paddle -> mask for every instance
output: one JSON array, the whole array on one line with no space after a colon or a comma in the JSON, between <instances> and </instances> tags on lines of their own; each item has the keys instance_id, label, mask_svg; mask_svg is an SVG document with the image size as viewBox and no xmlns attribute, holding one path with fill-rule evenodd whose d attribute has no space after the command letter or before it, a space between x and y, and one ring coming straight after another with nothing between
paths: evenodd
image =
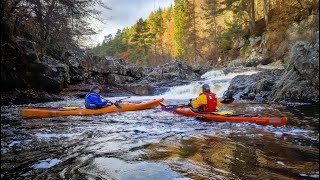
<instances>
[{"instance_id":1,"label":"paddle","mask_svg":"<svg viewBox=\"0 0 320 180\"><path fill-rule=\"evenodd\" d=\"M221 103L226 104L230 104L234 102L234 98L232 97L230 98L226 98L221 101Z\"/></svg>"},{"instance_id":2,"label":"paddle","mask_svg":"<svg viewBox=\"0 0 320 180\"><path fill-rule=\"evenodd\" d=\"M116 106L119 110L122 110L122 106L119 103L121 100L117 101L114 103L101 96L101 95L100 96L103 99L106 100L108 103L110 103ZM127 99L127 98L124 98L124 99ZM122 100L123 100L123 99Z\"/></svg>"},{"instance_id":3,"label":"paddle","mask_svg":"<svg viewBox=\"0 0 320 180\"><path fill-rule=\"evenodd\" d=\"M130 96L128 97L126 97L122 99L119 99L118 102L122 102L120 101L131 98Z\"/></svg>"},{"instance_id":4,"label":"paddle","mask_svg":"<svg viewBox=\"0 0 320 180\"><path fill-rule=\"evenodd\" d=\"M61 107L37 107L35 108L46 109L55 109L59 110L64 109L73 110L81 108L78 106L63 106ZM33 107L28 107L31 108Z\"/></svg>"},{"instance_id":5,"label":"paddle","mask_svg":"<svg viewBox=\"0 0 320 180\"><path fill-rule=\"evenodd\" d=\"M186 105L168 105L164 106L164 105L160 108L164 111L169 111L167 112L173 111L179 108L184 107L190 107ZM234 100L234 98L232 97L230 98L226 98L221 101L221 103L226 104L231 104Z\"/></svg>"}]
</instances>

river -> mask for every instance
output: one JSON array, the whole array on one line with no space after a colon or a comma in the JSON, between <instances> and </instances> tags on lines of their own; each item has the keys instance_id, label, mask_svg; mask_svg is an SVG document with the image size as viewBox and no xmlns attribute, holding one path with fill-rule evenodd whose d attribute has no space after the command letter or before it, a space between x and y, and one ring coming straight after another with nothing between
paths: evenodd
<instances>
[{"instance_id":1,"label":"river","mask_svg":"<svg viewBox=\"0 0 320 180\"><path fill-rule=\"evenodd\" d=\"M256 114L267 116L287 116L289 120L286 125L281 127L263 126L245 123L228 123L206 122L190 117L184 117L173 113L161 111L160 107L148 110L91 116L73 116L37 119L22 119L19 115L19 108L45 106L52 107L70 105L83 107L83 99L70 99L66 101L8 106L1 106L1 179L108 179L132 180L149 179L155 180L222 179L319 179L319 106L296 104L290 106L271 103L261 103L237 100L233 104L224 105L222 109L234 112ZM124 101L134 102L165 97L165 103L172 104L188 103L190 98L195 98L201 90L201 84L209 82L212 91L216 92L219 97L223 97L223 92L227 89L231 79L238 74L253 74L258 71L238 72L225 74L221 71L212 71L202 75L202 80L193 82L188 85L173 87L167 92L160 95L150 96L134 96ZM112 102L122 97L111 97Z\"/></svg>"}]
</instances>

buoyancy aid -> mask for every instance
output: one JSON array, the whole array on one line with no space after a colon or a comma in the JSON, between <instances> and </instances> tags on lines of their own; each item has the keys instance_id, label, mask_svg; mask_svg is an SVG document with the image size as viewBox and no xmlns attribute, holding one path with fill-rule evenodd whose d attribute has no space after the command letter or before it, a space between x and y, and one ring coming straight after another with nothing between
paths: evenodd
<instances>
[{"instance_id":1,"label":"buoyancy aid","mask_svg":"<svg viewBox=\"0 0 320 180\"><path fill-rule=\"evenodd\" d=\"M98 109L104 107L109 104L105 101L102 101L100 95L99 95L95 93L91 92L92 93L88 93L85 98L85 107L88 109Z\"/></svg>"},{"instance_id":2,"label":"buoyancy aid","mask_svg":"<svg viewBox=\"0 0 320 180\"><path fill-rule=\"evenodd\" d=\"M217 106L217 100L216 95L215 93L211 93L203 92L202 94L206 95L207 99L207 104L204 104L200 106L200 110L204 112L212 112L216 110Z\"/></svg>"}]
</instances>

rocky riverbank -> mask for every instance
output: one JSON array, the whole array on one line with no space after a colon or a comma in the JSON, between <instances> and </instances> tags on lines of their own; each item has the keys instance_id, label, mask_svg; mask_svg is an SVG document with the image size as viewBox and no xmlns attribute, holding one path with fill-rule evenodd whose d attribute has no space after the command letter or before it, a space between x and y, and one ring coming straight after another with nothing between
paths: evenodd
<instances>
[{"instance_id":1,"label":"rocky riverbank","mask_svg":"<svg viewBox=\"0 0 320 180\"><path fill-rule=\"evenodd\" d=\"M145 68L124 62L123 60L109 57L101 57L93 55L84 51L66 51L62 53L60 57L50 57L37 52L36 43L19 38L11 42L12 46L5 44L3 48L6 54L1 65L2 70L1 77L1 105L43 102L61 100L71 98L82 98L89 90L91 85L98 84L102 86L104 90L102 95L109 96L150 95L158 94L165 91L170 87L188 84L193 81L199 80L201 75L211 69L210 67L206 68L200 67L195 68L183 62L174 61L154 68ZM224 96L231 96L241 99L248 99L263 102L294 102L319 103L319 48L318 31L316 34L316 41L312 43L300 41L296 42L290 51L286 68L282 70L282 64L272 63L270 65L280 67L275 69L261 69L263 72L249 76L244 75L235 77L231 82L230 86ZM269 63L268 58L249 58L240 62L236 60L230 63L228 68L223 69L226 72L241 65L245 66L261 67ZM15 50L15 56L12 55Z\"/></svg>"},{"instance_id":2,"label":"rocky riverbank","mask_svg":"<svg viewBox=\"0 0 320 180\"><path fill-rule=\"evenodd\" d=\"M234 96L238 98L254 100L262 102L269 102L271 101L284 103L289 102L319 103L319 43L312 44L300 41L295 44L291 49L288 64L285 70L268 70L249 76L238 76L233 79L228 89L225 93L226 96Z\"/></svg>"},{"instance_id":3,"label":"rocky riverbank","mask_svg":"<svg viewBox=\"0 0 320 180\"><path fill-rule=\"evenodd\" d=\"M124 62L123 60L110 57L101 57L93 55L84 51L68 51L62 52L61 56L57 58L47 56L37 52L37 48L35 43L21 38L13 39L10 44L6 44L2 49L7 53L1 66L2 69L1 80L2 85L1 90L1 105L42 102L60 100L72 97L83 97L89 90L91 85L98 84L103 87L104 90L102 94L108 96L139 95L151 95L164 90L168 87L190 83L191 80L198 79L202 73L207 71L202 68L193 69L190 65L183 62L176 62L168 63L158 67L152 68L145 68ZM15 51L15 56L9 56L14 53Z\"/></svg>"}]
</instances>

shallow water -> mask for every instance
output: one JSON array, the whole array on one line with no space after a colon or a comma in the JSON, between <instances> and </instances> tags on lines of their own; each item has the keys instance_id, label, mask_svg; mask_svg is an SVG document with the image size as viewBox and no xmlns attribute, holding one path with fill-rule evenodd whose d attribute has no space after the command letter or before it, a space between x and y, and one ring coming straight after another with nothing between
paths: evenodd
<instances>
[{"instance_id":1,"label":"shallow water","mask_svg":"<svg viewBox=\"0 0 320 180\"><path fill-rule=\"evenodd\" d=\"M236 101L235 103L222 107L222 109L237 112L255 114L266 116L288 116L289 120L285 126L277 128L270 126L262 126L244 123L226 123L204 122L195 118L179 116L173 113L163 112L159 107L154 109L132 112L115 113L95 116L74 116L38 119L20 119L19 110L23 106L2 107L1 122L1 177L5 179L135 179L276 179L319 179L319 130L318 126L319 106L311 106L289 107L283 105ZM83 106L81 99L74 99L67 102L59 102L35 104L30 106L62 106L66 104L79 106ZM174 104L187 103L187 99L169 99L164 102ZM132 97L130 101L143 101L152 97Z\"/></svg>"}]
</instances>

